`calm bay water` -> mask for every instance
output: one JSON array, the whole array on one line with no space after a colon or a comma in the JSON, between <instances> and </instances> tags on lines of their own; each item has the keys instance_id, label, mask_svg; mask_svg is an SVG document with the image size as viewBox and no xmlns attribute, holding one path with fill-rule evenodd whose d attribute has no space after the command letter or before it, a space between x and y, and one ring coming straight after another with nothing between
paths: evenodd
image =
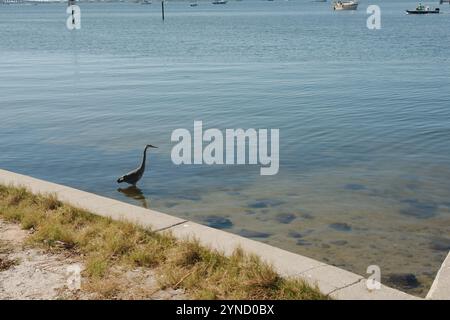
<instances>
[{"instance_id":1,"label":"calm bay water","mask_svg":"<svg viewBox=\"0 0 450 320\"><path fill-rule=\"evenodd\" d=\"M65 29L65 4L0 6L0 167L152 208L250 237L342 267L363 275L370 264L381 266L383 282L415 294L425 294L450 245L450 32L450 6L442 5L443 15L407 16L403 10L416 6L412 1L377 1L382 10L382 30L374 31L366 29L367 3L362 2L357 12L332 12L330 4L302 1L231 1L225 7L203 2L193 9L186 3L167 3L166 21L161 23L159 3L149 6L133 4L82 4L82 29L73 33ZM179 128L193 129L193 120L202 120L205 128L280 128L280 173L272 177L261 177L257 166L174 166L170 159L172 130ZM141 193L119 190L115 179L139 163L143 146L148 143L159 146L150 155L150 169L140 184Z\"/></svg>"}]
</instances>

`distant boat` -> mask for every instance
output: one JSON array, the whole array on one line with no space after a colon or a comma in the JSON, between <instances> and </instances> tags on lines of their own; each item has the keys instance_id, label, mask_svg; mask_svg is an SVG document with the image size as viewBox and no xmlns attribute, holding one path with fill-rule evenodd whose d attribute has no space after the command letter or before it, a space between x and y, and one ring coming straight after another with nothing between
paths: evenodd
<instances>
[{"instance_id":1,"label":"distant boat","mask_svg":"<svg viewBox=\"0 0 450 320\"><path fill-rule=\"evenodd\" d=\"M357 10L358 4L360 4L356 1L338 1L333 3L333 9L336 10Z\"/></svg>"},{"instance_id":2,"label":"distant boat","mask_svg":"<svg viewBox=\"0 0 450 320\"><path fill-rule=\"evenodd\" d=\"M25 1L21 0L2 0L0 3L3 4L9 5L10 4L21 4Z\"/></svg>"},{"instance_id":3,"label":"distant boat","mask_svg":"<svg viewBox=\"0 0 450 320\"><path fill-rule=\"evenodd\" d=\"M435 10L431 10L430 7L419 4L416 8L415 10L406 10L407 14L438 14L440 13L440 9L438 8L433 9Z\"/></svg>"},{"instance_id":4,"label":"distant boat","mask_svg":"<svg viewBox=\"0 0 450 320\"><path fill-rule=\"evenodd\" d=\"M190 5L190 7L194 7L198 6L198 3L196 2L191 2Z\"/></svg>"},{"instance_id":5,"label":"distant boat","mask_svg":"<svg viewBox=\"0 0 450 320\"><path fill-rule=\"evenodd\" d=\"M214 4L216 5L217 4L225 4L229 1L225 0L215 0L211 3Z\"/></svg>"},{"instance_id":6,"label":"distant boat","mask_svg":"<svg viewBox=\"0 0 450 320\"><path fill-rule=\"evenodd\" d=\"M152 4L152 0L142 0L141 3L143 5L151 5Z\"/></svg>"}]
</instances>

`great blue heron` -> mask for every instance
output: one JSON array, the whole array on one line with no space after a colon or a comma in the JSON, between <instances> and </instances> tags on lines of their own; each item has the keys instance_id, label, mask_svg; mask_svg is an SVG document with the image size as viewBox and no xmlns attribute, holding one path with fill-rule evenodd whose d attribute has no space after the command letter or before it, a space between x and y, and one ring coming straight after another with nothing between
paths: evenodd
<instances>
[{"instance_id":1,"label":"great blue heron","mask_svg":"<svg viewBox=\"0 0 450 320\"><path fill-rule=\"evenodd\" d=\"M134 186L136 186L137 182L141 179L144 173L146 164L146 153L148 148L158 148L152 145L146 145L144 151L141 166L136 169L119 178L117 181L119 183L125 182Z\"/></svg>"}]
</instances>

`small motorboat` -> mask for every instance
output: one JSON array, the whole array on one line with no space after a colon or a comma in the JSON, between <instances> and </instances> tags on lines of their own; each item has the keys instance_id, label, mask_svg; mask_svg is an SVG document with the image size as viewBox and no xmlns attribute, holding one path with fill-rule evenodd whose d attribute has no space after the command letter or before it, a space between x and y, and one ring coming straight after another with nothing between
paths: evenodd
<instances>
[{"instance_id":1,"label":"small motorboat","mask_svg":"<svg viewBox=\"0 0 450 320\"><path fill-rule=\"evenodd\" d=\"M430 9L430 7L419 4L416 8L415 10L406 10L407 14L439 14L440 12L440 8Z\"/></svg>"},{"instance_id":2,"label":"small motorboat","mask_svg":"<svg viewBox=\"0 0 450 320\"><path fill-rule=\"evenodd\" d=\"M211 3L216 5L217 4L226 4L227 2L227 0L215 0Z\"/></svg>"},{"instance_id":3,"label":"small motorboat","mask_svg":"<svg viewBox=\"0 0 450 320\"><path fill-rule=\"evenodd\" d=\"M360 4L356 1L338 1L333 3L333 10L357 10L358 4Z\"/></svg>"},{"instance_id":4,"label":"small motorboat","mask_svg":"<svg viewBox=\"0 0 450 320\"><path fill-rule=\"evenodd\" d=\"M191 4L190 2L190 7L194 7L198 6L198 3L196 2L192 2Z\"/></svg>"}]
</instances>

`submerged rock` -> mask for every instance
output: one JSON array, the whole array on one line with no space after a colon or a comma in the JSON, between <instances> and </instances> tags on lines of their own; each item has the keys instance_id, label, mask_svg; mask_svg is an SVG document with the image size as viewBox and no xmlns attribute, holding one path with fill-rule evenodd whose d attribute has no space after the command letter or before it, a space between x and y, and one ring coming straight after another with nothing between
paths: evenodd
<instances>
[{"instance_id":1,"label":"submerged rock","mask_svg":"<svg viewBox=\"0 0 450 320\"><path fill-rule=\"evenodd\" d=\"M249 207L252 208L258 209L259 208L263 208L279 206L285 202L278 200L265 199L261 199L256 201L255 201L248 204Z\"/></svg>"},{"instance_id":2,"label":"submerged rock","mask_svg":"<svg viewBox=\"0 0 450 320\"><path fill-rule=\"evenodd\" d=\"M227 217L215 216L208 216L203 219L207 226L218 229L227 229L232 227L234 225L233 224L230 219L226 218Z\"/></svg>"},{"instance_id":3,"label":"submerged rock","mask_svg":"<svg viewBox=\"0 0 450 320\"><path fill-rule=\"evenodd\" d=\"M292 222L297 217L293 214L289 213L280 213L275 216L276 221L283 224L288 224Z\"/></svg>"},{"instance_id":4,"label":"submerged rock","mask_svg":"<svg viewBox=\"0 0 450 320\"><path fill-rule=\"evenodd\" d=\"M299 239L297 238L302 238L303 236L302 234L296 231L289 231L288 235L293 238Z\"/></svg>"},{"instance_id":5,"label":"submerged rock","mask_svg":"<svg viewBox=\"0 0 450 320\"><path fill-rule=\"evenodd\" d=\"M237 233L240 235L244 237L251 238L267 238L271 236L271 234L270 233L255 231L246 229L242 229Z\"/></svg>"},{"instance_id":6,"label":"submerged rock","mask_svg":"<svg viewBox=\"0 0 450 320\"><path fill-rule=\"evenodd\" d=\"M267 204L265 202L257 201L255 202L251 202L253 203L248 204L248 207L256 209L263 208L267 208Z\"/></svg>"},{"instance_id":7,"label":"submerged rock","mask_svg":"<svg viewBox=\"0 0 450 320\"><path fill-rule=\"evenodd\" d=\"M431 240L430 248L434 250L447 252L450 251L450 238L437 237Z\"/></svg>"},{"instance_id":8,"label":"submerged rock","mask_svg":"<svg viewBox=\"0 0 450 320\"><path fill-rule=\"evenodd\" d=\"M438 207L436 204L428 202L423 202L419 201L416 199L408 199L400 201L409 205L409 208L400 210L402 211L399 212L404 215L410 216L421 219L425 219L433 217L437 215L438 213Z\"/></svg>"},{"instance_id":9,"label":"submerged rock","mask_svg":"<svg viewBox=\"0 0 450 320\"><path fill-rule=\"evenodd\" d=\"M421 285L420 283L414 274L410 273L402 273L398 274L393 274L389 275L388 280L388 282L395 286L399 287L406 290L413 289L418 287Z\"/></svg>"},{"instance_id":10,"label":"submerged rock","mask_svg":"<svg viewBox=\"0 0 450 320\"><path fill-rule=\"evenodd\" d=\"M339 231L348 232L352 230L351 226L349 224L345 223L338 222L336 223L329 224L329 227L335 230Z\"/></svg>"}]
</instances>

